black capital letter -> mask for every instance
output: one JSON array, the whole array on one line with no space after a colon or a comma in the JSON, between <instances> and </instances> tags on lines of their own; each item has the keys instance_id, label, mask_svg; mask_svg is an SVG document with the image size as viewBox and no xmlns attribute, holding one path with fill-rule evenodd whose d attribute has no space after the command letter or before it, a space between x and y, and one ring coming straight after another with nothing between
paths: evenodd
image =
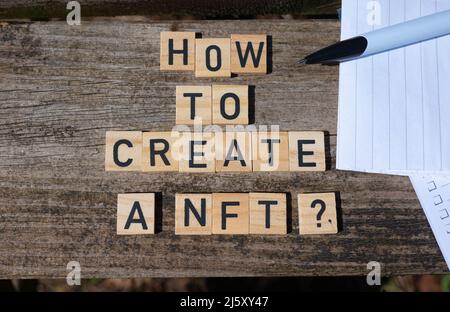
<instances>
[{"instance_id":1,"label":"black capital letter","mask_svg":"<svg viewBox=\"0 0 450 312\"><path fill-rule=\"evenodd\" d=\"M265 205L265 228L269 229L270 227L270 209L271 205L275 205L278 204L278 201L261 200L257 202L260 205Z\"/></svg>"},{"instance_id":2,"label":"black capital letter","mask_svg":"<svg viewBox=\"0 0 450 312\"><path fill-rule=\"evenodd\" d=\"M183 215L185 216L184 220L184 224L186 227L189 226L190 222L189 217L190 216L189 211L190 210L201 226L205 226L206 224L206 200L205 198L201 198L201 204L200 202L201 208L201 216L195 208L193 204L190 200L190 199L186 198L184 201L185 214Z\"/></svg>"},{"instance_id":3,"label":"black capital letter","mask_svg":"<svg viewBox=\"0 0 450 312\"><path fill-rule=\"evenodd\" d=\"M240 113L240 101L239 97L235 94L230 92L226 93L221 97L220 102L220 112L223 117L228 120L230 120L234 119L238 117ZM225 108L227 98L232 98L234 101L235 105L234 112L232 115L228 115Z\"/></svg>"},{"instance_id":4,"label":"black capital letter","mask_svg":"<svg viewBox=\"0 0 450 312\"><path fill-rule=\"evenodd\" d=\"M207 141L203 140L204 141L190 141L189 152L190 157L189 158L189 168L206 168L207 166L207 164L203 163L204 164L194 163L194 157L197 156L204 156L204 153L202 152L195 152L194 149L195 145L202 145L202 146L207 144Z\"/></svg>"},{"instance_id":5,"label":"black capital letter","mask_svg":"<svg viewBox=\"0 0 450 312\"><path fill-rule=\"evenodd\" d=\"M196 97L201 97L204 95L201 93L183 93L183 96L186 97L190 97L190 119L193 120L195 119L195 103Z\"/></svg>"},{"instance_id":6,"label":"black capital letter","mask_svg":"<svg viewBox=\"0 0 450 312\"><path fill-rule=\"evenodd\" d=\"M183 39L183 49L179 50L175 50L173 45L173 39L169 39L168 42L168 59L169 65L173 65L174 59L174 54L183 54L183 65L188 65L188 41L187 39Z\"/></svg>"},{"instance_id":7,"label":"black capital letter","mask_svg":"<svg viewBox=\"0 0 450 312\"><path fill-rule=\"evenodd\" d=\"M145 230L149 229L148 228L142 211L139 201L135 201L128 217L127 221L125 225L125 229L129 229L132 222L133 223L137 223L142 224L142 228ZM137 219L133 219L135 212L137 212L139 216L139 218Z\"/></svg>"},{"instance_id":8,"label":"black capital letter","mask_svg":"<svg viewBox=\"0 0 450 312\"><path fill-rule=\"evenodd\" d=\"M168 152L169 148L169 144L167 140L163 139L150 139L149 144L150 162L150 166L155 166L156 162L155 157L157 153L161 158L166 166L170 166L170 162L165 154ZM164 145L164 146L162 150L157 150L155 149L155 145L159 143Z\"/></svg>"},{"instance_id":9,"label":"black capital letter","mask_svg":"<svg viewBox=\"0 0 450 312\"><path fill-rule=\"evenodd\" d=\"M221 61L221 49L216 45L212 45L207 47L205 52L206 54L206 66L209 71L213 71L214 72L220 70L222 64ZM214 50L216 51L217 61L216 66L211 66L211 51Z\"/></svg>"},{"instance_id":10,"label":"black capital letter","mask_svg":"<svg viewBox=\"0 0 450 312\"><path fill-rule=\"evenodd\" d=\"M134 147L133 146L133 145L130 141L125 139L121 139L116 142L113 147L113 160L116 165L120 167L125 167L130 166L133 160L129 158L125 162L121 162L118 157L118 150L121 144L128 146L130 148Z\"/></svg>"},{"instance_id":11,"label":"black capital letter","mask_svg":"<svg viewBox=\"0 0 450 312\"><path fill-rule=\"evenodd\" d=\"M280 139L264 139L260 141L262 142L260 143L267 143L268 145L269 162L269 166L273 166L273 145L276 143L280 144L279 143L281 142Z\"/></svg>"},{"instance_id":12,"label":"black capital letter","mask_svg":"<svg viewBox=\"0 0 450 312\"><path fill-rule=\"evenodd\" d=\"M236 42L236 46L241 67L245 67L247 62L248 56L250 54L251 54L252 60L255 68L257 68L259 65L263 50L264 46L264 42L260 42L259 45L257 55L256 57L253 46L253 43L249 42L248 41L247 46L244 55L242 55L242 51L241 47L240 42Z\"/></svg>"},{"instance_id":13,"label":"black capital letter","mask_svg":"<svg viewBox=\"0 0 450 312\"><path fill-rule=\"evenodd\" d=\"M222 202L221 209L222 219L221 226L222 230L226 230L226 219L229 218L237 218L238 216L238 215L234 213L232 214L227 214L226 210L227 208L227 206L238 206L241 204L238 202Z\"/></svg>"},{"instance_id":14,"label":"black capital letter","mask_svg":"<svg viewBox=\"0 0 450 312\"><path fill-rule=\"evenodd\" d=\"M298 161L299 167L316 167L316 163L314 162L307 163L303 161L303 156L307 156L314 155L314 152L310 151L303 151L303 145L310 144L315 144L316 141L314 140L299 140L297 141L298 147Z\"/></svg>"}]
</instances>

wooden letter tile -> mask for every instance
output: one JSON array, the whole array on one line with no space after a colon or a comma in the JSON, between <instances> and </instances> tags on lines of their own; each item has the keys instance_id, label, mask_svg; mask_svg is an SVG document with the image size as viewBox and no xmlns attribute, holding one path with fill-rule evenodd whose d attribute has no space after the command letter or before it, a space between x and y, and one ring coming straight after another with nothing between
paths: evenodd
<instances>
[{"instance_id":1,"label":"wooden letter tile","mask_svg":"<svg viewBox=\"0 0 450 312\"><path fill-rule=\"evenodd\" d=\"M298 194L298 206L299 224L300 234L336 234L338 231L337 222L336 201L336 197L335 193L317 193L313 194Z\"/></svg>"},{"instance_id":2,"label":"wooden letter tile","mask_svg":"<svg viewBox=\"0 0 450 312\"><path fill-rule=\"evenodd\" d=\"M176 194L175 203L175 235L208 235L212 234L212 194Z\"/></svg>"},{"instance_id":3,"label":"wooden letter tile","mask_svg":"<svg viewBox=\"0 0 450 312\"><path fill-rule=\"evenodd\" d=\"M251 132L235 132L227 131L225 132L217 132L215 135L215 148L216 168L216 172L252 172L252 163Z\"/></svg>"},{"instance_id":4,"label":"wooden letter tile","mask_svg":"<svg viewBox=\"0 0 450 312\"><path fill-rule=\"evenodd\" d=\"M289 171L289 141L287 132L252 132L253 166L253 171Z\"/></svg>"},{"instance_id":5,"label":"wooden letter tile","mask_svg":"<svg viewBox=\"0 0 450 312\"><path fill-rule=\"evenodd\" d=\"M248 85L213 85L212 88L213 99L212 103L213 111L213 124L222 125L247 125L249 122L249 89Z\"/></svg>"},{"instance_id":6,"label":"wooden letter tile","mask_svg":"<svg viewBox=\"0 0 450 312\"><path fill-rule=\"evenodd\" d=\"M182 172L215 172L215 137L213 132L181 132L180 146L179 171Z\"/></svg>"},{"instance_id":7,"label":"wooden letter tile","mask_svg":"<svg viewBox=\"0 0 450 312\"><path fill-rule=\"evenodd\" d=\"M267 35L249 35L231 34L231 73L240 73L267 74Z\"/></svg>"},{"instance_id":8,"label":"wooden letter tile","mask_svg":"<svg viewBox=\"0 0 450 312\"><path fill-rule=\"evenodd\" d=\"M211 86L176 86L176 124L193 125L195 119L197 124L201 123L203 125L210 125L212 120L212 91Z\"/></svg>"},{"instance_id":9,"label":"wooden letter tile","mask_svg":"<svg viewBox=\"0 0 450 312\"><path fill-rule=\"evenodd\" d=\"M106 131L105 162L105 171L141 171L142 140L142 132L138 131Z\"/></svg>"},{"instance_id":10,"label":"wooden letter tile","mask_svg":"<svg viewBox=\"0 0 450 312\"><path fill-rule=\"evenodd\" d=\"M151 172L155 172L178 171L178 161L173 152L172 147L177 139L179 139L179 133L174 131L175 132L144 132L142 138L142 171Z\"/></svg>"},{"instance_id":11,"label":"wooden letter tile","mask_svg":"<svg viewBox=\"0 0 450 312\"><path fill-rule=\"evenodd\" d=\"M250 217L250 234L277 234L282 235L287 234L287 212L286 193L249 193Z\"/></svg>"},{"instance_id":12,"label":"wooden letter tile","mask_svg":"<svg viewBox=\"0 0 450 312\"><path fill-rule=\"evenodd\" d=\"M249 195L241 193L213 193L213 234L249 234Z\"/></svg>"},{"instance_id":13,"label":"wooden letter tile","mask_svg":"<svg viewBox=\"0 0 450 312\"><path fill-rule=\"evenodd\" d=\"M196 39L196 52L195 56L196 60L195 65L195 77L231 77L230 62L230 39L226 38L209 38L207 39Z\"/></svg>"},{"instance_id":14,"label":"wooden letter tile","mask_svg":"<svg viewBox=\"0 0 450 312\"><path fill-rule=\"evenodd\" d=\"M290 171L326 171L325 155L324 132L312 131L310 132L289 132L289 151Z\"/></svg>"},{"instance_id":15,"label":"wooden letter tile","mask_svg":"<svg viewBox=\"0 0 450 312\"><path fill-rule=\"evenodd\" d=\"M155 224L155 193L130 193L128 194L118 194L117 207L117 234L121 235L154 234Z\"/></svg>"},{"instance_id":16,"label":"wooden letter tile","mask_svg":"<svg viewBox=\"0 0 450 312\"><path fill-rule=\"evenodd\" d=\"M195 32L160 32L160 70L167 71L194 71L195 65Z\"/></svg>"}]
</instances>

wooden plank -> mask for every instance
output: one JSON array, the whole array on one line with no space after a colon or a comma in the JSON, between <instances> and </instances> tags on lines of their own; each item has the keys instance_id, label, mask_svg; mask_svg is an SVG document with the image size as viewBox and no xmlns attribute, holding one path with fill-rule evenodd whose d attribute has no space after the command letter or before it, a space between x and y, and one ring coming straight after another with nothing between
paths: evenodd
<instances>
[{"instance_id":1,"label":"wooden plank","mask_svg":"<svg viewBox=\"0 0 450 312\"><path fill-rule=\"evenodd\" d=\"M0 278L65 277L67 262L80 261L83 277L196 276L243 276L356 275L367 274L366 264L370 261L380 261L383 275L446 272L446 266L408 178L334 171L338 85L338 68L322 66L299 67L294 64L300 57L339 38L339 23L331 20L286 21L259 20L255 21L213 21L138 23L108 22L85 23L80 27L70 27L60 22L3 25L0 29L0 156ZM254 125L280 124L280 131L324 130L330 147L326 154L331 170L323 172L294 172L204 173L198 174L176 173L104 172L105 133L112 130L169 131L175 124L175 89L178 84L202 84L190 73L160 72L159 67L159 31L173 30L202 31L204 37L226 37L234 33L266 33L272 37L273 72L269 75L241 76L230 79L219 79L221 83L251 84L255 86ZM175 236L175 193L205 193L222 192L289 192L288 204L289 230L286 236L257 235L231 236ZM116 204L117 193L162 193L162 218L154 224L162 231L152 236L116 236ZM339 191L338 209L342 227L337 235L298 235L297 193Z\"/></svg>"}]
</instances>

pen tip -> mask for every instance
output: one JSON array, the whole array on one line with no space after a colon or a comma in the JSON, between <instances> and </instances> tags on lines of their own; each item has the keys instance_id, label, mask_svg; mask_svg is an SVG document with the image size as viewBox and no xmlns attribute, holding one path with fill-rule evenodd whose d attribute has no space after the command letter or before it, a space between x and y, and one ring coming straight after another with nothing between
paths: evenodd
<instances>
[{"instance_id":1,"label":"pen tip","mask_svg":"<svg viewBox=\"0 0 450 312\"><path fill-rule=\"evenodd\" d=\"M307 64L307 59L300 59L302 60L298 61L298 64Z\"/></svg>"}]
</instances>

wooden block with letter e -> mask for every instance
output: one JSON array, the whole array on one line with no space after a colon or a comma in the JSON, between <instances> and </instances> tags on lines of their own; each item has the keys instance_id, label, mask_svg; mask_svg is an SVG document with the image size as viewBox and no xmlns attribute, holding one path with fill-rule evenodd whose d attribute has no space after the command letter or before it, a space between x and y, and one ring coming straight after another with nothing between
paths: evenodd
<instances>
[{"instance_id":1,"label":"wooden block with letter e","mask_svg":"<svg viewBox=\"0 0 450 312\"><path fill-rule=\"evenodd\" d=\"M160 70L167 71L194 71L195 65L195 44L196 36L195 32L160 32Z\"/></svg>"},{"instance_id":2,"label":"wooden block with letter e","mask_svg":"<svg viewBox=\"0 0 450 312\"><path fill-rule=\"evenodd\" d=\"M154 234L155 224L155 193L129 193L127 194L118 194L117 203L117 235L123 235Z\"/></svg>"},{"instance_id":3,"label":"wooden block with letter e","mask_svg":"<svg viewBox=\"0 0 450 312\"><path fill-rule=\"evenodd\" d=\"M212 85L212 112L213 124L222 125L247 125L249 122L249 85Z\"/></svg>"},{"instance_id":4,"label":"wooden block with letter e","mask_svg":"<svg viewBox=\"0 0 450 312\"><path fill-rule=\"evenodd\" d=\"M336 234L338 231L336 204L336 194L334 193L322 193L300 194L298 196L298 204L299 228L300 234Z\"/></svg>"},{"instance_id":5,"label":"wooden block with letter e","mask_svg":"<svg viewBox=\"0 0 450 312\"><path fill-rule=\"evenodd\" d=\"M225 132L217 132L215 135L215 146L216 168L216 172L252 172L252 163L251 132L241 131L227 131Z\"/></svg>"},{"instance_id":6,"label":"wooden block with letter e","mask_svg":"<svg viewBox=\"0 0 450 312\"><path fill-rule=\"evenodd\" d=\"M289 151L290 171L326 171L325 152L324 133L319 131L301 131L299 132L289 132Z\"/></svg>"},{"instance_id":7,"label":"wooden block with letter e","mask_svg":"<svg viewBox=\"0 0 450 312\"><path fill-rule=\"evenodd\" d=\"M287 233L287 195L284 193L249 193L250 225L249 234L278 234L283 235Z\"/></svg>"},{"instance_id":8,"label":"wooden block with letter e","mask_svg":"<svg viewBox=\"0 0 450 312\"><path fill-rule=\"evenodd\" d=\"M197 124L210 125L212 120L212 89L210 85L206 86L176 86L176 124L193 125L195 120Z\"/></svg>"},{"instance_id":9,"label":"wooden block with letter e","mask_svg":"<svg viewBox=\"0 0 450 312\"><path fill-rule=\"evenodd\" d=\"M180 134L175 131L170 132L144 132L142 136L142 171L151 172L155 172L178 171L178 160L175 156L175 152L172 148L176 140L179 138Z\"/></svg>"},{"instance_id":10,"label":"wooden block with letter e","mask_svg":"<svg viewBox=\"0 0 450 312\"><path fill-rule=\"evenodd\" d=\"M289 171L289 143L288 132L252 132L252 139L253 171Z\"/></svg>"},{"instance_id":11,"label":"wooden block with letter e","mask_svg":"<svg viewBox=\"0 0 450 312\"><path fill-rule=\"evenodd\" d=\"M176 194L175 201L175 235L208 235L212 234L212 194Z\"/></svg>"},{"instance_id":12,"label":"wooden block with letter e","mask_svg":"<svg viewBox=\"0 0 450 312\"><path fill-rule=\"evenodd\" d=\"M251 35L231 34L231 73L242 73L265 74L267 73L267 35Z\"/></svg>"},{"instance_id":13,"label":"wooden block with letter e","mask_svg":"<svg viewBox=\"0 0 450 312\"><path fill-rule=\"evenodd\" d=\"M179 172L215 172L215 136L213 132L180 132L181 137L179 141Z\"/></svg>"},{"instance_id":14,"label":"wooden block with letter e","mask_svg":"<svg viewBox=\"0 0 450 312\"><path fill-rule=\"evenodd\" d=\"M105 158L105 171L141 171L142 142L142 132L138 131L106 131Z\"/></svg>"},{"instance_id":15,"label":"wooden block with letter e","mask_svg":"<svg viewBox=\"0 0 450 312\"><path fill-rule=\"evenodd\" d=\"M231 77L230 54L230 38L208 38L206 39L196 39L195 56L196 61L195 64L195 77Z\"/></svg>"},{"instance_id":16,"label":"wooden block with letter e","mask_svg":"<svg viewBox=\"0 0 450 312\"><path fill-rule=\"evenodd\" d=\"M213 234L249 234L249 195L245 193L213 193Z\"/></svg>"}]
</instances>

